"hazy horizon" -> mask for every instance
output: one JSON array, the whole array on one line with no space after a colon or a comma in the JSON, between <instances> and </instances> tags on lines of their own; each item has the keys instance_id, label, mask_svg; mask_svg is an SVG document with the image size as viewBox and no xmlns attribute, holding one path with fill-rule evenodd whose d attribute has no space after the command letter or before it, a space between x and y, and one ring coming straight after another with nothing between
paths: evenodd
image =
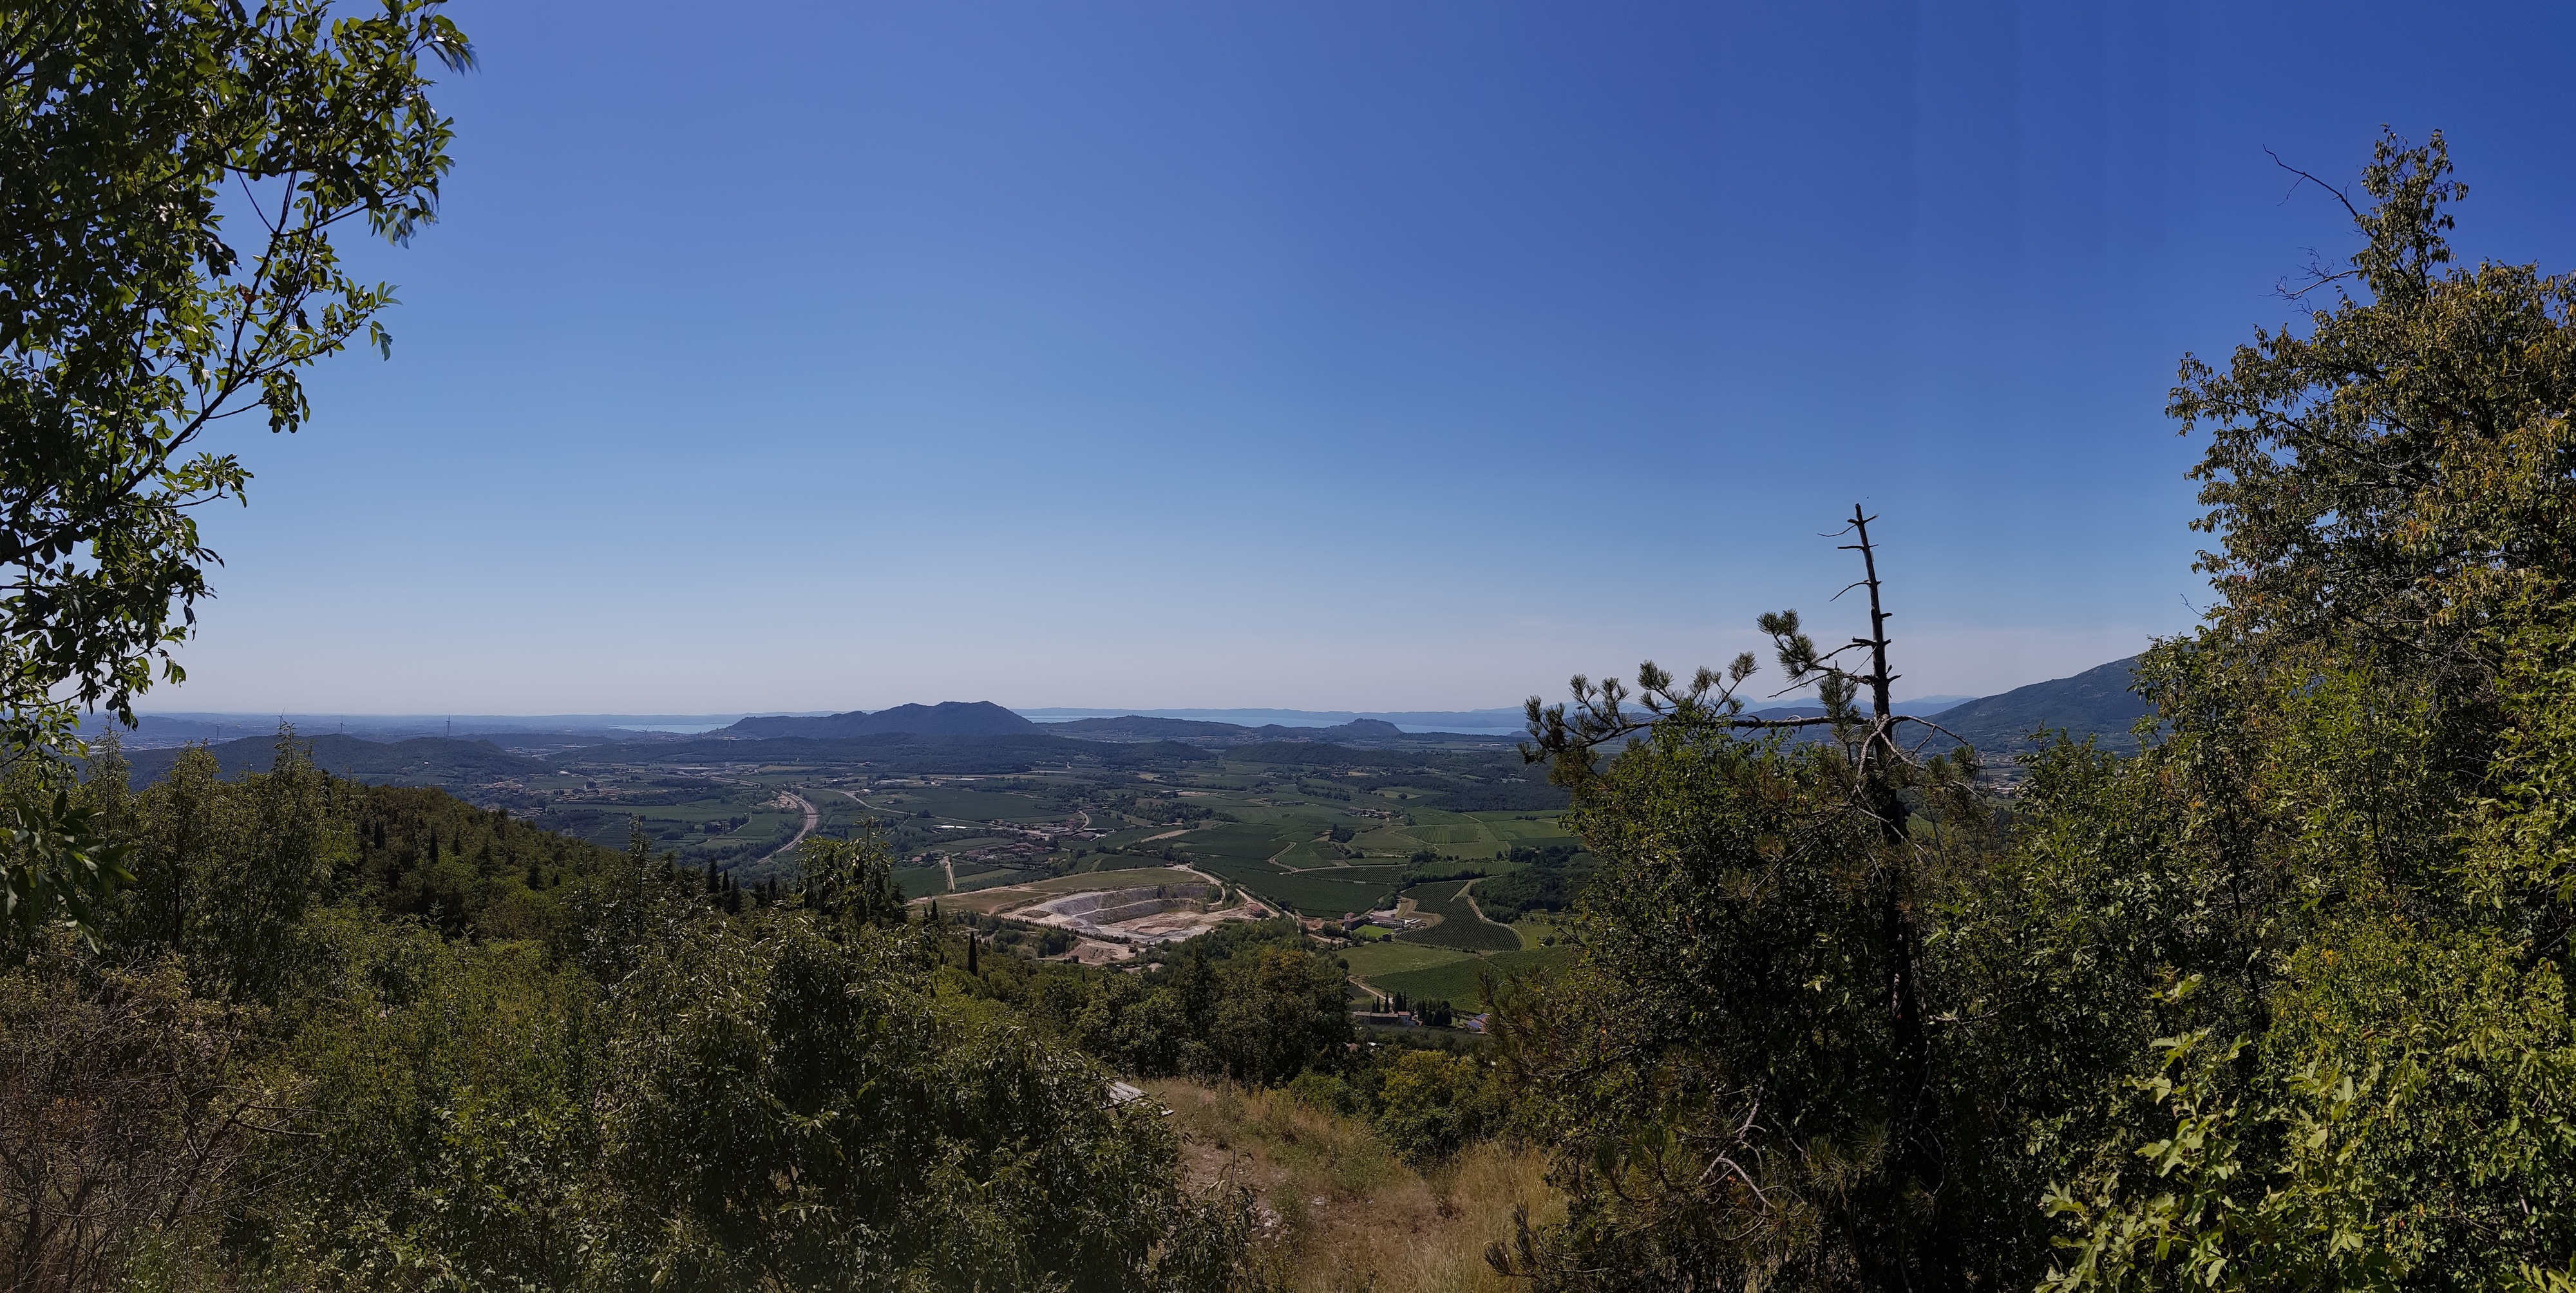
<instances>
[{"instance_id":1,"label":"hazy horizon","mask_svg":"<svg viewBox=\"0 0 2576 1293\"><path fill-rule=\"evenodd\" d=\"M669 724L671 730L722 725L749 717L820 717L879 709L733 710L692 713L642 712L444 712L269 710L169 710L138 707L137 718L179 722L219 722L249 726L264 723L346 720L408 725L454 723L561 724L568 728ZM1150 707L1003 706L1012 712L1041 725L1095 717L1160 717L1240 723L1248 727L1276 721L1287 725L1327 726L1355 719L1381 719L1414 729L1438 720L1511 719L1511 724L1479 724L1484 727L1517 725L1520 705L1500 705L1452 710L1390 709L1371 710L1258 707ZM1918 708L1929 703L1960 704L1981 697L1936 693L1896 698L1898 708ZM1746 700L1752 710L1814 703L1810 694L1781 697L1753 696ZM99 731L113 718L92 714L88 726ZM974 698L947 697L904 703L930 705Z\"/></svg>"}]
</instances>

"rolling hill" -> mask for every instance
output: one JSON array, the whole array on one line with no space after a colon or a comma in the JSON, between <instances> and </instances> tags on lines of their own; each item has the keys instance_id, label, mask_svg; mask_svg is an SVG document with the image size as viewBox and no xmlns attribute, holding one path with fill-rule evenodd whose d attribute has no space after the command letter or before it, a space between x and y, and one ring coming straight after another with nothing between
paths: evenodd
<instances>
[{"instance_id":1,"label":"rolling hill","mask_svg":"<svg viewBox=\"0 0 2576 1293\"><path fill-rule=\"evenodd\" d=\"M455 787L482 785L550 770L543 762L504 751L488 741L424 737L392 742L374 742L341 734L295 738L308 748L315 763L334 775L364 782ZM226 778L271 768L276 755L276 737L263 735L206 746ZM126 751L130 780L138 786L161 778L184 752L177 748Z\"/></svg>"}]
</instances>

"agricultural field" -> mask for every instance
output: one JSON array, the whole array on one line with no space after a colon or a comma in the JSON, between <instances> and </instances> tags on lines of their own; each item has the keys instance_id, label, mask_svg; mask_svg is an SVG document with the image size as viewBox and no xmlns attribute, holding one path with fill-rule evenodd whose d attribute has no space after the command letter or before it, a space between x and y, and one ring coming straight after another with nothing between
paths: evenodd
<instances>
[{"instance_id":1,"label":"agricultural field","mask_svg":"<svg viewBox=\"0 0 2576 1293\"><path fill-rule=\"evenodd\" d=\"M1475 880L1460 880L1413 886L1399 896L1412 901L1414 914L1438 917L1437 922L1424 928L1405 930L1396 936L1401 941L1468 952L1489 951L1517 951L1523 946L1519 935L1509 926L1486 922L1472 905L1468 895Z\"/></svg>"},{"instance_id":2,"label":"agricultural field","mask_svg":"<svg viewBox=\"0 0 2576 1293\"><path fill-rule=\"evenodd\" d=\"M1530 853L1577 849L1557 817L1565 796L1505 746L1385 749L1290 741L1215 749L1033 737L988 740L663 740L571 745L521 757L469 741L452 743L474 754L378 778L445 787L477 804L619 849L639 830L650 849L688 868L723 870L746 885L795 876L798 838L872 833L895 854L894 879L906 896L983 912L1016 909L1037 893L1216 880L1265 907L1325 921L1396 905L1400 892L1438 923L1389 938L1373 928L1344 953L1355 975L1381 990L1469 1005L1479 971L1549 963L1571 951L1542 945L1557 930L1535 911L1513 928L1477 920L1460 865L1529 889L1542 868ZM272 742L262 737L240 754L264 767Z\"/></svg>"},{"instance_id":3,"label":"agricultural field","mask_svg":"<svg viewBox=\"0 0 2576 1293\"><path fill-rule=\"evenodd\" d=\"M1124 887L1183 885L1201 882L1201 878L1191 872L1167 868L1125 870L1110 876L1080 874L1029 882L1008 891L990 890L974 894L940 899L943 909L988 914L1029 901L1034 897L1050 897L1105 888Z\"/></svg>"},{"instance_id":4,"label":"agricultural field","mask_svg":"<svg viewBox=\"0 0 2576 1293\"><path fill-rule=\"evenodd\" d=\"M1462 1012L1482 1011L1480 974L1489 974L1498 980L1559 965L1571 958L1575 948L1560 946L1494 953L1483 957L1460 954L1441 962L1420 968L1368 976L1370 985L1384 992L1402 992L1410 999L1424 1001L1447 1001Z\"/></svg>"},{"instance_id":5,"label":"agricultural field","mask_svg":"<svg viewBox=\"0 0 2576 1293\"><path fill-rule=\"evenodd\" d=\"M897 855L897 880L911 897L1015 884L1069 873L1186 864L1304 917L1329 918L1388 906L1413 860L1494 864L1515 848L1567 841L1555 815L1565 796L1503 742L1368 749L1297 740L1209 749L1160 742L1124 744L1036 735L982 739L662 739L576 744L524 757L461 741L488 758L421 775L477 803L611 847L625 848L633 831L684 867L720 869L747 883L794 876L793 843L809 830L831 837L872 831Z\"/></svg>"},{"instance_id":6,"label":"agricultural field","mask_svg":"<svg viewBox=\"0 0 2576 1293\"><path fill-rule=\"evenodd\" d=\"M1340 954L1342 960L1354 976L1374 981L1380 976L1427 969L1475 958L1468 954L1445 949L1389 940L1353 946Z\"/></svg>"}]
</instances>

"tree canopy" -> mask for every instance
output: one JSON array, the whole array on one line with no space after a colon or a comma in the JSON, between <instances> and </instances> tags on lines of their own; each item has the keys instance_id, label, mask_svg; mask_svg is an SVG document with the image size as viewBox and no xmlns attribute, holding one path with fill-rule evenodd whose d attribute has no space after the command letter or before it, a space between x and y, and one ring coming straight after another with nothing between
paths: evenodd
<instances>
[{"instance_id":1,"label":"tree canopy","mask_svg":"<svg viewBox=\"0 0 2576 1293\"><path fill-rule=\"evenodd\" d=\"M210 430L255 409L273 432L295 432L310 414L299 374L362 336L388 354L389 286L358 282L342 268L334 242L354 223L399 243L434 216L452 131L429 103L426 61L456 71L471 65L472 49L435 0L385 0L352 15L322 0L275 0L251 10L229 0L13 5L0 14L0 372L0 571L0 743L11 760L72 748L78 714L98 707L130 720L132 698L156 680L182 676L168 650L187 635L216 555L203 544L192 511L241 496L251 476L236 454L209 447ZM11 875L4 892L17 920L40 920L68 900L77 915L117 872L115 859L39 847L21 850L39 872ZM55 778L15 806L21 843L79 835L85 824L52 812Z\"/></svg>"},{"instance_id":2,"label":"tree canopy","mask_svg":"<svg viewBox=\"0 0 2576 1293\"><path fill-rule=\"evenodd\" d=\"M2216 603L2199 630L2157 643L2137 665L2150 710L2133 759L2065 742L2028 756L2009 802L1964 792L1956 764L1888 762L1902 829L1868 812L1869 748L1662 715L1603 770L1551 747L1598 870L1579 917L1587 953L1575 974L1508 994L1499 1022L1529 1127L1560 1142L1566 1221L1527 1229L1492 1259L1544 1288L2562 1288L2576 1271L2576 1038L2566 1006L2571 879L2571 602L2571 278L2513 265L2454 266L2447 240L2459 186L2439 135L2420 145L2384 138L2350 210L2361 247L2297 293L2299 323L2259 333L2220 366L2185 357L2170 412L2208 447L2200 468ZM1912 1059L1890 985L1918 983L1922 1051ZM1892 937L1882 909L1922 937Z\"/></svg>"}]
</instances>

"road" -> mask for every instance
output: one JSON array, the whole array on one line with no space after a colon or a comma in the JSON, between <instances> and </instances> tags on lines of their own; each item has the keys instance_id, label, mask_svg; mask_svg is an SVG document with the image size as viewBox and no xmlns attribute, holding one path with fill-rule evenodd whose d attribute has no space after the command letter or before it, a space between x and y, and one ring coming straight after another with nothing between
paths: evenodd
<instances>
[{"instance_id":1,"label":"road","mask_svg":"<svg viewBox=\"0 0 2576 1293\"><path fill-rule=\"evenodd\" d=\"M761 860L765 861L791 851L818 827L821 815L815 805L796 792L782 792L785 798L790 799L801 808L803 816L801 829L790 841Z\"/></svg>"}]
</instances>

